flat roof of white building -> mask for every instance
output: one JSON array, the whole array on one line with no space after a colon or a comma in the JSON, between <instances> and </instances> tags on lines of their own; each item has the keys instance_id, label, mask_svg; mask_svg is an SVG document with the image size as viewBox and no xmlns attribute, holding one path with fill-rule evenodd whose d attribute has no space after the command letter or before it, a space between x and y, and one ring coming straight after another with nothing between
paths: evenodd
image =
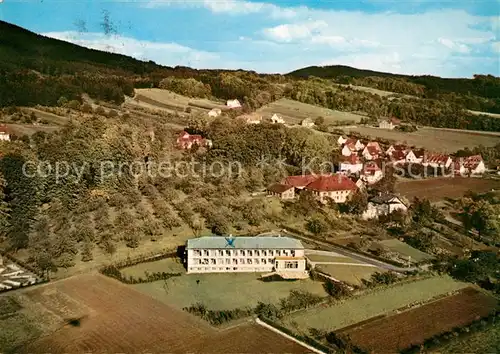
<instances>
[{"instance_id":1,"label":"flat roof of white building","mask_svg":"<svg viewBox=\"0 0 500 354\"><path fill-rule=\"evenodd\" d=\"M299 240L289 237L269 236L255 236L251 237L243 236L235 237L213 236L206 236L204 237L189 239L187 242L187 249L247 249L305 249Z\"/></svg>"}]
</instances>

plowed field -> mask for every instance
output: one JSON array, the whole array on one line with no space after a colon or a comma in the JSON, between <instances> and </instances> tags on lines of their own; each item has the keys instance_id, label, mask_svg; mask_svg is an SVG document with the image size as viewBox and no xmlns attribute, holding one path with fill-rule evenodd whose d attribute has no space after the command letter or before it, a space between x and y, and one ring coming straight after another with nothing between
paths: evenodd
<instances>
[{"instance_id":1,"label":"plowed field","mask_svg":"<svg viewBox=\"0 0 500 354\"><path fill-rule=\"evenodd\" d=\"M219 353L242 353L266 351L271 352L305 353L307 349L275 333L255 324L245 324L226 330L215 329L202 320L187 313L165 305L114 280L98 275L82 275L34 289L28 295L31 300L44 306L46 310L61 318L61 329L15 351L34 353L81 353L85 352L130 353L146 352L151 353L167 353L205 352L211 348ZM64 325L64 321L76 317L80 318L80 323L73 325Z\"/></svg>"},{"instance_id":2,"label":"plowed field","mask_svg":"<svg viewBox=\"0 0 500 354\"><path fill-rule=\"evenodd\" d=\"M352 342L361 348L370 352L383 353L394 353L416 344L421 344L426 339L438 334L466 325L479 318L487 315L494 310L497 305L496 299L472 288L465 288L456 294L392 316L380 318L365 322L358 326L351 326L338 332L349 336Z\"/></svg>"}]
</instances>

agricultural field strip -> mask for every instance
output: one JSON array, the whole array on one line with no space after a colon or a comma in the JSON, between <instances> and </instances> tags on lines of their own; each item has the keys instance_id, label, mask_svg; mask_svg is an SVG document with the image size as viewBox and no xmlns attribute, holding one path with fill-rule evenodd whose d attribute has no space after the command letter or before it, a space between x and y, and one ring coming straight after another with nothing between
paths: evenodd
<instances>
[{"instance_id":1,"label":"agricultural field strip","mask_svg":"<svg viewBox=\"0 0 500 354\"><path fill-rule=\"evenodd\" d=\"M82 303L92 308L94 312L87 315L78 327L60 325L60 329L50 335L40 338L18 351L22 353L45 352L57 353L78 352L128 352L133 351L164 352L167 347L169 352L206 351L221 353L246 352L256 352L264 346L272 352L304 353L308 351L301 346L257 325L244 324L238 327L218 331L203 320L161 303L118 282L100 275L87 274L73 277L59 282L51 283L44 287L37 288L31 296L36 297L42 303L55 292L62 293L78 303ZM47 306L57 306L57 304L47 304Z\"/></svg>"},{"instance_id":2,"label":"agricultural field strip","mask_svg":"<svg viewBox=\"0 0 500 354\"><path fill-rule=\"evenodd\" d=\"M466 325L474 320L479 316L486 316L497 307L497 299L471 287L457 291L454 295L444 296L426 303L420 306L409 309L401 309L404 311L393 315L378 317L338 330L338 333L348 334L355 344L365 349L386 352L403 349L412 345L422 343L425 339L461 326Z\"/></svg>"},{"instance_id":3,"label":"agricultural field strip","mask_svg":"<svg viewBox=\"0 0 500 354\"><path fill-rule=\"evenodd\" d=\"M378 241L378 243L384 246L389 248L391 251L396 252L403 256L409 257L413 260L418 262L433 259L434 257L426 253L414 248L407 244L396 239L386 240Z\"/></svg>"},{"instance_id":4,"label":"agricultural field strip","mask_svg":"<svg viewBox=\"0 0 500 354\"><path fill-rule=\"evenodd\" d=\"M290 329L290 322L295 322L299 328L306 330L311 327L326 330L335 330L341 328L384 314L389 313L408 305L426 301L441 295L461 289L468 286L468 284L456 281L446 276L428 278L408 283L402 283L380 289L376 289L340 303L326 308L319 307L299 312L288 317L284 320Z\"/></svg>"}]
</instances>

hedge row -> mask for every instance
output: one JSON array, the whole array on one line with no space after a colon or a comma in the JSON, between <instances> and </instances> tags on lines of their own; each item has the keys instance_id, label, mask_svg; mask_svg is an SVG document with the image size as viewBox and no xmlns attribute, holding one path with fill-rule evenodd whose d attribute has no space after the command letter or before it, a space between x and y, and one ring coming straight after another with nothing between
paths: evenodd
<instances>
[{"instance_id":1,"label":"hedge row","mask_svg":"<svg viewBox=\"0 0 500 354\"><path fill-rule=\"evenodd\" d=\"M17 259L10 254L8 253L4 253L6 254L0 254L0 256L1 256L8 259L13 262L29 271L36 275L40 278L45 279L46 275L42 272L23 261Z\"/></svg>"},{"instance_id":2,"label":"hedge row","mask_svg":"<svg viewBox=\"0 0 500 354\"><path fill-rule=\"evenodd\" d=\"M166 280L170 278L183 275L180 273L175 273L157 272L151 273L145 272L145 278L140 277L126 276L122 274L119 268L113 265L109 265L111 266L106 266L100 269L100 272L105 275L116 279L124 283L128 284L132 284L147 283L162 280Z\"/></svg>"},{"instance_id":3,"label":"hedge row","mask_svg":"<svg viewBox=\"0 0 500 354\"><path fill-rule=\"evenodd\" d=\"M173 258L177 257L177 253L175 249L167 249L160 253L156 252L145 255L142 255L135 258L128 258L122 261L116 262L112 264L117 268L120 269L136 265L142 263L155 261L167 258Z\"/></svg>"},{"instance_id":4,"label":"hedge row","mask_svg":"<svg viewBox=\"0 0 500 354\"><path fill-rule=\"evenodd\" d=\"M500 310L496 310L496 311L480 319L474 321L467 326L459 327L443 333L438 334L425 340L423 344L419 345L414 345L401 351L402 354L414 354L422 352L422 350L429 350L449 342L459 337L468 335L468 334L482 331L500 320Z\"/></svg>"},{"instance_id":5,"label":"hedge row","mask_svg":"<svg viewBox=\"0 0 500 354\"><path fill-rule=\"evenodd\" d=\"M250 316L255 312L252 308L245 308L241 309L239 308L228 310L208 310L202 303L198 303L188 307L184 307L183 310L200 317L208 322L213 325L220 325L227 322L238 319Z\"/></svg>"}]
</instances>

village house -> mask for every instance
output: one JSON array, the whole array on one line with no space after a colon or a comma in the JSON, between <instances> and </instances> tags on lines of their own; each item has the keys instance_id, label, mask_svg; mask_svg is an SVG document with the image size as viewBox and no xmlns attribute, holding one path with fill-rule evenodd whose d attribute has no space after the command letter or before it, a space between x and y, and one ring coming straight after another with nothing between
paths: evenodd
<instances>
[{"instance_id":1,"label":"village house","mask_svg":"<svg viewBox=\"0 0 500 354\"><path fill-rule=\"evenodd\" d=\"M360 159L356 154L351 154L351 155L345 158L341 161L339 170L344 173L349 174L354 174L358 173L362 170L363 166L363 164Z\"/></svg>"},{"instance_id":2,"label":"village house","mask_svg":"<svg viewBox=\"0 0 500 354\"><path fill-rule=\"evenodd\" d=\"M349 138L347 138L343 136L339 136L339 138L337 140L338 145L341 146L345 144L348 139Z\"/></svg>"},{"instance_id":3,"label":"village house","mask_svg":"<svg viewBox=\"0 0 500 354\"><path fill-rule=\"evenodd\" d=\"M364 145L360 140L350 138L346 140L342 149L342 155L345 156L349 156L352 154L362 150L365 146Z\"/></svg>"},{"instance_id":4,"label":"village house","mask_svg":"<svg viewBox=\"0 0 500 354\"><path fill-rule=\"evenodd\" d=\"M291 185L277 183L268 187L267 192L269 196L276 196L283 200L294 199L295 197L295 187Z\"/></svg>"},{"instance_id":5,"label":"village house","mask_svg":"<svg viewBox=\"0 0 500 354\"><path fill-rule=\"evenodd\" d=\"M394 165L404 164L406 161L406 151L397 149L399 150L397 150L393 151L390 156L390 160L393 164Z\"/></svg>"},{"instance_id":6,"label":"village house","mask_svg":"<svg viewBox=\"0 0 500 354\"><path fill-rule=\"evenodd\" d=\"M187 273L218 273L241 272L272 272L288 279L309 277L306 271L306 261L304 255L304 248L300 241L289 237L272 236L234 237L230 235L229 237L217 236L206 236L188 240L186 245L187 261Z\"/></svg>"},{"instance_id":7,"label":"village house","mask_svg":"<svg viewBox=\"0 0 500 354\"><path fill-rule=\"evenodd\" d=\"M393 118L382 120L379 123L379 128L385 129L389 129L391 130L395 128L401 124L401 122L400 120L393 117Z\"/></svg>"},{"instance_id":8,"label":"village house","mask_svg":"<svg viewBox=\"0 0 500 354\"><path fill-rule=\"evenodd\" d=\"M323 175L318 177L317 179L306 186L305 190L313 192L312 193L320 202L325 203L330 200L336 203L345 203L356 190L358 189L356 185L351 179L344 175L340 174L335 174L333 175Z\"/></svg>"},{"instance_id":9,"label":"village house","mask_svg":"<svg viewBox=\"0 0 500 354\"><path fill-rule=\"evenodd\" d=\"M438 154L433 153L429 154L426 154L423 159L422 164L424 166L428 166L436 168L449 168L453 162L450 156L445 154Z\"/></svg>"},{"instance_id":10,"label":"village house","mask_svg":"<svg viewBox=\"0 0 500 354\"><path fill-rule=\"evenodd\" d=\"M179 134L179 135L177 139L177 144L179 148L187 150L187 149L191 149L194 145L197 145L201 147L211 147L212 145L212 141L208 139L203 138L201 135L192 135L185 131L184 131Z\"/></svg>"},{"instance_id":11,"label":"village house","mask_svg":"<svg viewBox=\"0 0 500 354\"><path fill-rule=\"evenodd\" d=\"M211 117L217 117L221 115L222 114L222 110L218 108L214 108L212 109L208 112L208 116Z\"/></svg>"},{"instance_id":12,"label":"village house","mask_svg":"<svg viewBox=\"0 0 500 354\"><path fill-rule=\"evenodd\" d=\"M381 158L383 153L381 148L378 142L368 142L362 152L362 155L365 160L375 160Z\"/></svg>"},{"instance_id":13,"label":"village house","mask_svg":"<svg viewBox=\"0 0 500 354\"><path fill-rule=\"evenodd\" d=\"M406 157L406 153L410 150L406 145L397 144L397 145L390 145L386 152L386 155L391 156L395 151L399 151L403 152Z\"/></svg>"},{"instance_id":14,"label":"village house","mask_svg":"<svg viewBox=\"0 0 500 354\"><path fill-rule=\"evenodd\" d=\"M227 100L226 104L230 109L234 109L241 108L241 103L236 99L232 100Z\"/></svg>"},{"instance_id":15,"label":"village house","mask_svg":"<svg viewBox=\"0 0 500 354\"><path fill-rule=\"evenodd\" d=\"M370 219L377 218L382 215L386 215L390 214L395 211L400 210L407 213L408 208L404 202L401 198L395 195L391 194L386 194L384 195L377 196L369 200L368 206L366 211L362 213L362 218L366 220Z\"/></svg>"},{"instance_id":16,"label":"village house","mask_svg":"<svg viewBox=\"0 0 500 354\"><path fill-rule=\"evenodd\" d=\"M377 162L375 161L368 161L370 162L366 162L364 166L361 175L361 177L365 183L369 185L374 184L381 180L383 177L383 172L381 168Z\"/></svg>"},{"instance_id":17,"label":"village house","mask_svg":"<svg viewBox=\"0 0 500 354\"><path fill-rule=\"evenodd\" d=\"M314 122L309 118L307 118L301 121L301 126L308 128L310 128L314 127Z\"/></svg>"},{"instance_id":18,"label":"village house","mask_svg":"<svg viewBox=\"0 0 500 354\"><path fill-rule=\"evenodd\" d=\"M408 163L415 163L419 164L423 162L423 159L425 154L425 150L423 149L414 149L408 151L405 157L405 162Z\"/></svg>"},{"instance_id":19,"label":"village house","mask_svg":"<svg viewBox=\"0 0 500 354\"><path fill-rule=\"evenodd\" d=\"M453 166L453 170L455 174L462 175L475 175L482 174L486 171L486 167L483 159L481 155L475 155L471 156L462 158L458 158L454 161Z\"/></svg>"},{"instance_id":20,"label":"village house","mask_svg":"<svg viewBox=\"0 0 500 354\"><path fill-rule=\"evenodd\" d=\"M9 141L11 140L11 136L10 135L9 130L5 124L0 124L0 140L3 141Z\"/></svg>"},{"instance_id":21,"label":"village house","mask_svg":"<svg viewBox=\"0 0 500 354\"><path fill-rule=\"evenodd\" d=\"M274 124L284 124L285 122L285 120L280 116L276 114L272 114L274 115L271 118L271 122Z\"/></svg>"}]
</instances>

